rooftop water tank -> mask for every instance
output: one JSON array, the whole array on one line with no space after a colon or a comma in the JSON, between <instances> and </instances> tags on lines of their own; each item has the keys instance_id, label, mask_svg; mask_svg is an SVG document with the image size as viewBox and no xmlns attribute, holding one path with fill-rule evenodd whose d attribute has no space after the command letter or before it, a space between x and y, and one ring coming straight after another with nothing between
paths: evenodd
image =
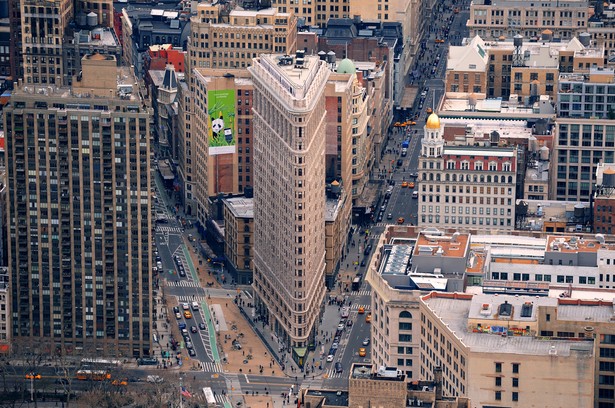
<instances>
[{"instance_id":1,"label":"rooftop water tank","mask_svg":"<svg viewBox=\"0 0 615 408\"><path fill-rule=\"evenodd\" d=\"M544 146L540 148L540 160L547 161L549 160L550 152L549 148L546 146Z\"/></svg>"},{"instance_id":2,"label":"rooftop water tank","mask_svg":"<svg viewBox=\"0 0 615 408\"><path fill-rule=\"evenodd\" d=\"M87 25L91 27L96 27L94 26L98 25L98 17L96 13L92 12L91 12L87 14Z\"/></svg>"}]
</instances>

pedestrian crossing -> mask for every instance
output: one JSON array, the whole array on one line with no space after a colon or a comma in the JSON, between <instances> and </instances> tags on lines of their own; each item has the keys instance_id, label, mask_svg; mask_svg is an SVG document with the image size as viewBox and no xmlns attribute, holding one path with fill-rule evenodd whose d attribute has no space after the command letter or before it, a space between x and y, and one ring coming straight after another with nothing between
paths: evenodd
<instances>
[{"instance_id":1,"label":"pedestrian crossing","mask_svg":"<svg viewBox=\"0 0 615 408\"><path fill-rule=\"evenodd\" d=\"M334 378L341 378L345 375L344 374L343 372L340 373L335 371L334 367L332 367L328 369L326 374L327 378L331 379Z\"/></svg>"},{"instance_id":2,"label":"pedestrian crossing","mask_svg":"<svg viewBox=\"0 0 615 408\"><path fill-rule=\"evenodd\" d=\"M219 373L223 373L224 371L221 364L218 362L201 362L201 365L204 372Z\"/></svg>"},{"instance_id":3,"label":"pedestrian crossing","mask_svg":"<svg viewBox=\"0 0 615 408\"><path fill-rule=\"evenodd\" d=\"M166 284L167 286L184 287L200 287L198 283L194 281L185 280L181 280L179 281L167 281Z\"/></svg>"},{"instance_id":4,"label":"pedestrian crossing","mask_svg":"<svg viewBox=\"0 0 615 408\"><path fill-rule=\"evenodd\" d=\"M173 227L169 226L157 226L156 230L157 230L158 233L172 233L181 234L182 232L182 228L178 226Z\"/></svg>"},{"instance_id":5,"label":"pedestrian crossing","mask_svg":"<svg viewBox=\"0 0 615 408\"><path fill-rule=\"evenodd\" d=\"M222 406L230 406L230 404L231 404L229 399L226 395L222 395L216 394L214 397L217 403L221 405Z\"/></svg>"},{"instance_id":6,"label":"pedestrian crossing","mask_svg":"<svg viewBox=\"0 0 615 408\"><path fill-rule=\"evenodd\" d=\"M352 304L350 308L351 308L352 311L356 311L360 308L362 307L363 309L367 311L370 307L370 305Z\"/></svg>"},{"instance_id":7,"label":"pedestrian crossing","mask_svg":"<svg viewBox=\"0 0 615 408\"><path fill-rule=\"evenodd\" d=\"M352 291L351 294L353 296L369 296L371 295L371 291L369 290L362 290L358 291Z\"/></svg>"}]
</instances>

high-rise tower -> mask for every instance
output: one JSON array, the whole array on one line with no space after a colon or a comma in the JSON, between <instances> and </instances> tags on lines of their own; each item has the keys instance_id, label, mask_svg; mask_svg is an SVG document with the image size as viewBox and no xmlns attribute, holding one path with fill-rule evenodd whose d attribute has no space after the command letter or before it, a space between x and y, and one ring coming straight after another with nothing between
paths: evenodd
<instances>
[{"instance_id":1,"label":"high-rise tower","mask_svg":"<svg viewBox=\"0 0 615 408\"><path fill-rule=\"evenodd\" d=\"M263 55L255 59L250 69L255 87L253 102L254 132L254 200L255 237L254 254L254 283L257 311L270 325L283 344L294 348L297 353L312 340L318 323L324 296L325 238L325 97L324 92L330 72L324 61L298 53L295 58L289 56Z\"/></svg>"},{"instance_id":2,"label":"high-rise tower","mask_svg":"<svg viewBox=\"0 0 615 408\"><path fill-rule=\"evenodd\" d=\"M67 352L83 353L89 356L142 356L150 353L153 320L151 247L150 152L149 112L133 87L136 80L126 67L118 72L115 57L95 54L82 59L83 74L73 80L73 89L24 85L15 90L4 112L4 128L6 133L8 252L12 298L11 319L13 340L26 345L46 343L51 347L61 347Z\"/></svg>"}]
</instances>

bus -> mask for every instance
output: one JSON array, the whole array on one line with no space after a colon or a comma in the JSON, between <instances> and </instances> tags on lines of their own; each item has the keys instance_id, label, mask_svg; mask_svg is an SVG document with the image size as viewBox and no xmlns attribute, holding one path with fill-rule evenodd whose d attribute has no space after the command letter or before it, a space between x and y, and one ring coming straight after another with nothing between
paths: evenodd
<instances>
[{"instance_id":1,"label":"bus","mask_svg":"<svg viewBox=\"0 0 615 408\"><path fill-rule=\"evenodd\" d=\"M361 278L357 277L355 277L352 283L352 291L356 291L360 290L361 284Z\"/></svg>"},{"instance_id":2,"label":"bus","mask_svg":"<svg viewBox=\"0 0 615 408\"><path fill-rule=\"evenodd\" d=\"M112 376L105 370L91 370L81 369L76 372L76 377L78 380L101 381L109 380Z\"/></svg>"},{"instance_id":3,"label":"bus","mask_svg":"<svg viewBox=\"0 0 615 408\"><path fill-rule=\"evenodd\" d=\"M203 390L204 395L208 406L217 407L217 403L214 396L212 389L209 387L204 387Z\"/></svg>"},{"instance_id":4,"label":"bus","mask_svg":"<svg viewBox=\"0 0 615 408\"><path fill-rule=\"evenodd\" d=\"M120 360L113 359L93 358L83 358L81 361L81 367L92 367L98 369L103 369L120 368L122 364Z\"/></svg>"}]
</instances>

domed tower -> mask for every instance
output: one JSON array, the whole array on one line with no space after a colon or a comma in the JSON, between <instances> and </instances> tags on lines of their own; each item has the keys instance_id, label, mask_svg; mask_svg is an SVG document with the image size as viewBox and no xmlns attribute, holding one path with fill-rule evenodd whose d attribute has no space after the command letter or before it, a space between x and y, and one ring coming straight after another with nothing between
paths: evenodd
<instances>
[{"instance_id":1,"label":"domed tower","mask_svg":"<svg viewBox=\"0 0 615 408\"><path fill-rule=\"evenodd\" d=\"M425 157L432 157L430 158L441 157L444 145L443 132L443 127L437 114L431 113L426 122L424 129L424 135L421 144L422 148L421 155Z\"/></svg>"}]
</instances>

